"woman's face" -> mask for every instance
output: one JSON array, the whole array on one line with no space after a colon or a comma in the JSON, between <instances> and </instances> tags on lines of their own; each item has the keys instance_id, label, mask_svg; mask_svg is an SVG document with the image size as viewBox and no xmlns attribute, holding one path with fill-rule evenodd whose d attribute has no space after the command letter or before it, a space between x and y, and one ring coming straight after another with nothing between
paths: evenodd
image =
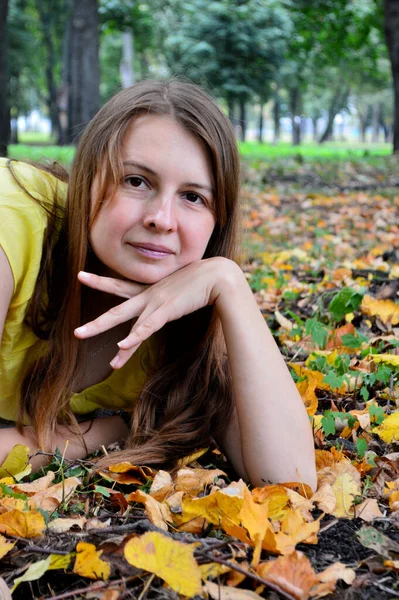
<instances>
[{"instance_id":1,"label":"woman's face","mask_svg":"<svg viewBox=\"0 0 399 600\"><path fill-rule=\"evenodd\" d=\"M91 228L90 239L92 249L105 268L103 273L149 284L154 283L187 265L202 258L215 225L213 178L210 162L200 140L171 118L157 115L144 115L133 119L127 130L122 147L123 175L114 197L107 197ZM96 179L92 191L92 211L98 200L95 196Z\"/></svg>"}]
</instances>

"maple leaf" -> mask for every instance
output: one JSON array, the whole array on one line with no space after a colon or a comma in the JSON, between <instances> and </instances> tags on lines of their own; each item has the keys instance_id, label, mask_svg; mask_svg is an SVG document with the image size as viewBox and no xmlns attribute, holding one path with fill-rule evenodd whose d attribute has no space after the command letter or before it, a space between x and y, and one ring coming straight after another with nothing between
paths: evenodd
<instances>
[{"instance_id":1,"label":"maple leaf","mask_svg":"<svg viewBox=\"0 0 399 600\"><path fill-rule=\"evenodd\" d=\"M25 538L30 538L39 536L44 532L46 525L43 516L39 511L35 510L24 512L16 509L12 509L0 515L0 533L4 533L8 535Z\"/></svg>"}]
</instances>

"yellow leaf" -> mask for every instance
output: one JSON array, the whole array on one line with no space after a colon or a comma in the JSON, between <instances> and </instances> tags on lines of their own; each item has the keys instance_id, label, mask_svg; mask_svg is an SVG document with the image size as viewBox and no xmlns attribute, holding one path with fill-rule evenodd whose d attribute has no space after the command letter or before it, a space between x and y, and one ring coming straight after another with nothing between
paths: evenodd
<instances>
[{"instance_id":1,"label":"yellow leaf","mask_svg":"<svg viewBox=\"0 0 399 600\"><path fill-rule=\"evenodd\" d=\"M296 544L301 542L317 544L317 533L320 527L320 523L319 520L309 523L307 523L298 510L291 509L281 524L281 529L275 536L275 551L281 554L288 554L294 551ZM266 545L264 542L263 546L264 550Z\"/></svg>"},{"instance_id":2,"label":"yellow leaf","mask_svg":"<svg viewBox=\"0 0 399 600\"><path fill-rule=\"evenodd\" d=\"M16 509L20 511L24 511L25 507L25 501L21 498L16 498L8 496L5 496L0 499L0 513L4 513L9 511L13 509Z\"/></svg>"},{"instance_id":3,"label":"yellow leaf","mask_svg":"<svg viewBox=\"0 0 399 600\"><path fill-rule=\"evenodd\" d=\"M76 547L77 552L76 559L73 571L77 574L84 577L92 579L99 579L108 580L110 573L110 565L100 558L102 551L97 551L95 545L84 542L79 542Z\"/></svg>"},{"instance_id":4,"label":"yellow leaf","mask_svg":"<svg viewBox=\"0 0 399 600\"><path fill-rule=\"evenodd\" d=\"M250 491L246 488L244 491L244 501L239 516L242 525L248 532L250 538L253 542L255 546L254 554L251 565L255 566L259 563L262 545L262 541L265 535L267 530L272 531L272 526L268 519L268 503L258 504L254 500Z\"/></svg>"},{"instance_id":5,"label":"yellow leaf","mask_svg":"<svg viewBox=\"0 0 399 600\"><path fill-rule=\"evenodd\" d=\"M40 536L46 528L45 522L42 514L38 511L23 512L16 509L14 509L0 515L0 533L5 533L6 535L10 535L18 537L29 538Z\"/></svg>"},{"instance_id":6,"label":"yellow leaf","mask_svg":"<svg viewBox=\"0 0 399 600\"><path fill-rule=\"evenodd\" d=\"M373 433L376 433L381 439L387 443L391 443L399 440L399 411L396 412L386 417L382 424L377 427L373 429Z\"/></svg>"},{"instance_id":7,"label":"yellow leaf","mask_svg":"<svg viewBox=\"0 0 399 600\"><path fill-rule=\"evenodd\" d=\"M220 526L223 517L227 517L230 521L236 525L240 525L240 520L239 516L243 503L244 492L245 484L241 479L238 483L234 482L225 488L210 495L199 498L183 498L182 507L182 521L185 522L194 518L201 516L211 523Z\"/></svg>"},{"instance_id":8,"label":"yellow leaf","mask_svg":"<svg viewBox=\"0 0 399 600\"><path fill-rule=\"evenodd\" d=\"M70 553L66 555L61 555L51 554L50 557L51 560L48 569L51 570L62 569L66 569L68 568L70 563L73 556L73 555L74 554Z\"/></svg>"},{"instance_id":9,"label":"yellow leaf","mask_svg":"<svg viewBox=\"0 0 399 600\"><path fill-rule=\"evenodd\" d=\"M6 539L3 535L0 535L0 559L2 559L14 546L16 542L11 542Z\"/></svg>"},{"instance_id":10,"label":"yellow leaf","mask_svg":"<svg viewBox=\"0 0 399 600\"><path fill-rule=\"evenodd\" d=\"M354 500L355 496L360 494L359 484L353 479L349 473L344 473L336 478L335 482L331 486L336 499L336 507L332 513L335 517L342 518L353 518L354 514Z\"/></svg>"},{"instance_id":11,"label":"yellow leaf","mask_svg":"<svg viewBox=\"0 0 399 600\"><path fill-rule=\"evenodd\" d=\"M205 448L200 449L194 453L180 459L179 460L177 464L178 467L181 468L195 461L207 452L209 448L207 447Z\"/></svg>"},{"instance_id":12,"label":"yellow leaf","mask_svg":"<svg viewBox=\"0 0 399 600\"><path fill-rule=\"evenodd\" d=\"M316 385L313 379L307 379L303 380L296 383L296 386L300 395L301 395L303 401L308 415L312 416L316 413L318 406L318 399L315 393Z\"/></svg>"},{"instance_id":13,"label":"yellow leaf","mask_svg":"<svg viewBox=\"0 0 399 600\"><path fill-rule=\"evenodd\" d=\"M164 580L172 589L181 594L190 597L201 593L201 572L194 558L195 544L184 544L169 538L157 532L148 532L141 536L130 539L124 547L124 555L129 564L155 574Z\"/></svg>"},{"instance_id":14,"label":"yellow leaf","mask_svg":"<svg viewBox=\"0 0 399 600\"><path fill-rule=\"evenodd\" d=\"M16 588L21 582L25 582L34 581L40 579L48 569L51 561L51 556L48 556L46 559L38 561L29 566L29 567L22 576L15 579L13 583L13 587L11 591L13 593Z\"/></svg>"},{"instance_id":15,"label":"yellow leaf","mask_svg":"<svg viewBox=\"0 0 399 600\"><path fill-rule=\"evenodd\" d=\"M313 587L318 581L317 575L314 571L308 558L302 552L295 551L290 554L261 564L257 567L256 572L263 578L274 585L283 592L288 593L294 600L307 600L310 592Z\"/></svg>"},{"instance_id":16,"label":"yellow leaf","mask_svg":"<svg viewBox=\"0 0 399 600\"><path fill-rule=\"evenodd\" d=\"M259 503L268 502L268 516L271 521L276 520L280 520L284 518L288 506L289 498L286 489L281 485L267 485L262 488L254 488L252 491L252 495L255 501Z\"/></svg>"},{"instance_id":17,"label":"yellow leaf","mask_svg":"<svg viewBox=\"0 0 399 600\"><path fill-rule=\"evenodd\" d=\"M0 467L0 477L5 477L10 475L14 476L27 468L29 457L29 449L27 446L20 444L16 444L12 449Z\"/></svg>"},{"instance_id":18,"label":"yellow leaf","mask_svg":"<svg viewBox=\"0 0 399 600\"><path fill-rule=\"evenodd\" d=\"M399 365L399 355L389 354L374 354L376 355L371 355L371 360L374 362L380 363L387 364L398 367Z\"/></svg>"},{"instance_id":19,"label":"yellow leaf","mask_svg":"<svg viewBox=\"0 0 399 600\"><path fill-rule=\"evenodd\" d=\"M201 579L205 581L209 578L214 578L227 572L231 571L231 568L225 565L217 563L207 563L209 564L200 565L199 568L201 575Z\"/></svg>"},{"instance_id":20,"label":"yellow leaf","mask_svg":"<svg viewBox=\"0 0 399 600\"><path fill-rule=\"evenodd\" d=\"M363 298L361 306L361 311L368 316L377 316L385 324L395 325L399 323L399 305L391 300L380 300L376 299L371 296L366 294Z\"/></svg>"}]
</instances>

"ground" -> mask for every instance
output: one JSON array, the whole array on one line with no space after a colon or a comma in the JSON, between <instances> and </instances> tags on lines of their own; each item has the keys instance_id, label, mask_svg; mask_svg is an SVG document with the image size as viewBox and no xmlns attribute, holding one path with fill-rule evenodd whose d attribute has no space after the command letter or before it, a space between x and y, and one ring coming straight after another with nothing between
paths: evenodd
<instances>
[{"instance_id":1,"label":"ground","mask_svg":"<svg viewBox=\"0 0 399 600\"><path fill-rule=\"evenodd\" d=\"M0 479L0 531L6 535L0 542L0 573L8 589L14 586L18 577L27 577L13 591L13 599L38 598L176 598L186 596L232 598L304 599L325 594L330 598L391 600L399 597L399 426L395 420L399 403L398 371L399 367L399 205L397 163L395 157L353 161L309 161L297 155L269 162L252 155L243 167L243 223L245 231L241 261L261 309L291 369L313 425L320 487L315 496L301 484L250 490L233 482L238 480L222 455L212 448L201 456L191 457L175 476L123 464L112 473L100 473L91 462L68 465L58 453L45 480L44 472L25 488L32 476L19 477ZM193 584L206 564L213 564L214 573L202 574L203 583L215 577L206 590ZM70 530L65 518L77 519ZM56 557L64 557L68 564L57 564ZM167 549L166 540L180 544ZM16 541L15 547L3 545Z\"/></svg>"}]
</instances>

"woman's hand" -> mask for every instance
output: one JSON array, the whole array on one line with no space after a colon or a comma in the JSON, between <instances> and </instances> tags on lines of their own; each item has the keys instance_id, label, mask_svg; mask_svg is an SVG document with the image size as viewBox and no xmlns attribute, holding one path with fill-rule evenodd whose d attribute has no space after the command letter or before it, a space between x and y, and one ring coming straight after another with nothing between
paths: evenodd
<instances>
[{"instance_id":1,"label":"woman's hand","mask_svg":"<svg viewBox=\"0 0 399 600\"><path fill-rule=\"evenodd\" d=\"M121 368L143 342L169 322L176 320L201 308L215 303L220 292L222 281L236 277L238 272L243 279L243 273L234 262L221 256L192 263L150 286L85 273L77 275L81 282L95 289L129 299L106 312L96 319L75 330L75 335L83 339L91 337L132 319L138 318L129 335L118 343L120 350L111 362L113 368Z\"/></svg>"}]
</instances>

